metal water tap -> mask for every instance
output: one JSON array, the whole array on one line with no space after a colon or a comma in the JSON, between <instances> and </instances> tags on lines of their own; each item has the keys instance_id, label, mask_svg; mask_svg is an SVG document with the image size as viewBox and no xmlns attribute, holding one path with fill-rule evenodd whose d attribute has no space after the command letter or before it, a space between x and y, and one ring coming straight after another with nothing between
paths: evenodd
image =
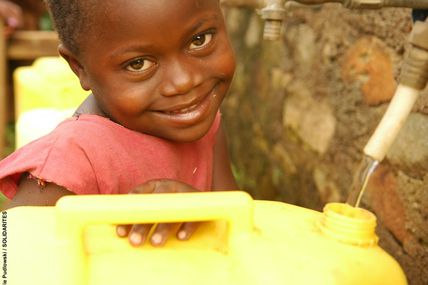
<instances>
[{"instance_id":1,"label":"metal water tap","mask_svg":"<svg viewBox=\"0 0 428 285\"><path fill-rule=\"evenodd\" d=\"M225 6L242 7L250 7L258 10L262 18L265 22L264 33L264 39L271 40L276 40L280 38L282 24L285 18L286 11L285 8L285 3L290 0L220 0L220 3Z\"/></svg>"},{"instance_id":2,"label":"metal water tap","mask_svg":"<svg viewBox=\"0 0 428 285\"><path fill-rule=\"evenodd\" d=\"M264 39L271 40L276 40L280 38L282 24L285 18L286 11L285 8L285 3L289 0L220 0L221 4L226 6L245 7L250 7L259 10L260 14L262 18L265 22L264 31Z\"/></svg>"},{"instance_id":3,"label":"metal water tap","mask_svg":"<svg viewBox=\"0 0 428 285\"><path fill-rule=\"evenodd\" d=\"M262 20L263 18L265 22L264 31L264 39L269 40L276 40L280 38L282 24L285 17L286 12L284 8L285 0L269 0L266 6L261 10L261 14Z\"/></svg>"},{"instance_id":4,"label":"metal water tap","mask_svg":"<svg viewBox=\"0 0 428 285\"><path fill-rule=\"evenodd\" d=\"M423 90L426 86L428 82L428 24L427 19L425 22L419 21L415 22L409 39L410 47L407 58L404 62L401 73L400 83L414 88L419 90Z\"/></svg>"}]
</instances>

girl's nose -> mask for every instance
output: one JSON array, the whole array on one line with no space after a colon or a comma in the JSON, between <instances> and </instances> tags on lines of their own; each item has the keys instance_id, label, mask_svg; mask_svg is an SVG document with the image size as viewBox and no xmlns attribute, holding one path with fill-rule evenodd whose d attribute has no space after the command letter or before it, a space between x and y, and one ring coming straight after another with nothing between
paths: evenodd
<instances>
[{"instance_id":1,"label":"girl's nose","mask_svg":"<svg viewBox=\"0 0 428 285\"><path fill-rule=\"evenodd\" d=\"M185 61L175 60L167 62L161 86L161 94L165 96L172 96L179 95L187 93L202 82L202 76L195 64L189 63Z\"/></svg>"}]
</instances>

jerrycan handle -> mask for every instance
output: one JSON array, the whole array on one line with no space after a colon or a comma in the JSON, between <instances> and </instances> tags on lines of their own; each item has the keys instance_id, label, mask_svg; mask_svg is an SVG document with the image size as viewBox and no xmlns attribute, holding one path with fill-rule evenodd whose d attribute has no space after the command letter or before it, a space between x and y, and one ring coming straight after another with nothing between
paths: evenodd
<instances>
[{"instance_id":1,"label":"jerrycan handle","mask_svg":"<svg viewBox=\"0 0 428 285\"><path fill-rule=\"evenodd\" d=\"M60 232L69 230L76 227L82 228L90 224L123 224L200 221L218 220L222 219L227 221L232 232L248 232L252 230L253 201L250 195L242 191L226 191L222 192L169 193L157 194L100 195L63 196L56 204L56 210Z\"/></svg>"},{"instance_id":2,"label":"jerrycan handle","mask_svg":"<svg viewBox=\"0 0 428 285\"><path fill-rule=\"evenodd\" d=\"M64 196L56 204L57 227L59 239L66 245L62 267L64 279L69 285L82 284L87 284L87 257L83 237L83 231L86 226L93 224L131 224L173 222L180 222L224 220L229 224L227 233L229 243L235 238L243 234L248 234L252 231L253 223L253 201L250 195L242 191L225 191L220 192L173 193L157 194L102 195Z\"/></svg>"}]
</instances>

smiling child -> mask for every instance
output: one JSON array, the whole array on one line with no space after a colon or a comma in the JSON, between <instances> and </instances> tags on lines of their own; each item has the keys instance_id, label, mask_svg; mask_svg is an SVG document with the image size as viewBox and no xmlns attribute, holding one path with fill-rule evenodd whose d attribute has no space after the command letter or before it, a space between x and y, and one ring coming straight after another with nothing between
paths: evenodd
<instances>
[{"instance_id":1,"label":"smiling child","mask_svg":"<svg viewBox=\"0 0 428 285\"><path fill-rule=\"evenodd\" d=\"M63 122L50 134L25 146L0 162L0 190L11 200L8 207L27 205L49 206L65 195L183 192L237 189L231 170L219 109L232 81L235 67L235 61L218 0L46 0L60 38L59 52L79 78L82 88L91 91L91 95L81 104L73 117ZM188 239L196 227L194 223L184 223L180 225L160 224L150 238L153 245L162 245L173 231L179 239ZM129 238L132 245L140 245L146 240L152 225L118 226L118 234Z\"/></svg>"}]
</instances>

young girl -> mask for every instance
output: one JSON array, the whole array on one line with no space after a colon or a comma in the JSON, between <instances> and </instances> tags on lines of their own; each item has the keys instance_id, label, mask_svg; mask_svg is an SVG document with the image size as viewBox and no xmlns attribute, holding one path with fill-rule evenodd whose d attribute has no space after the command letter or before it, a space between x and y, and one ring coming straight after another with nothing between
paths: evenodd
<instances>
[{"instance_id":1,"label":"young girl","mask_svg":"<svg viewBox=\"0 0 428 285\"><path fill-rule=\"evenodd\" d=\"M73 194L114 194L202 191L237 189L230 167L224 134L220 125L219 107L229 88L235 70L235 61L218 0L148 0L130 1L108 0L46 0L61 40L59 51L79 78L82 88L93 92L78 109L73 117L63 122L50 134L18 150L0 163L0 190L11 200L8 207L23 205L54 205L61 196ZM185 223L181 225L159 224L150 240L153 245L162 245L173 231L179 239L187 239L195 229L195 223ZM146 239L152 225L118 226L117 231L120 236L127 236L133 245L141 245Z\"/></svg>"}]
</instances>

